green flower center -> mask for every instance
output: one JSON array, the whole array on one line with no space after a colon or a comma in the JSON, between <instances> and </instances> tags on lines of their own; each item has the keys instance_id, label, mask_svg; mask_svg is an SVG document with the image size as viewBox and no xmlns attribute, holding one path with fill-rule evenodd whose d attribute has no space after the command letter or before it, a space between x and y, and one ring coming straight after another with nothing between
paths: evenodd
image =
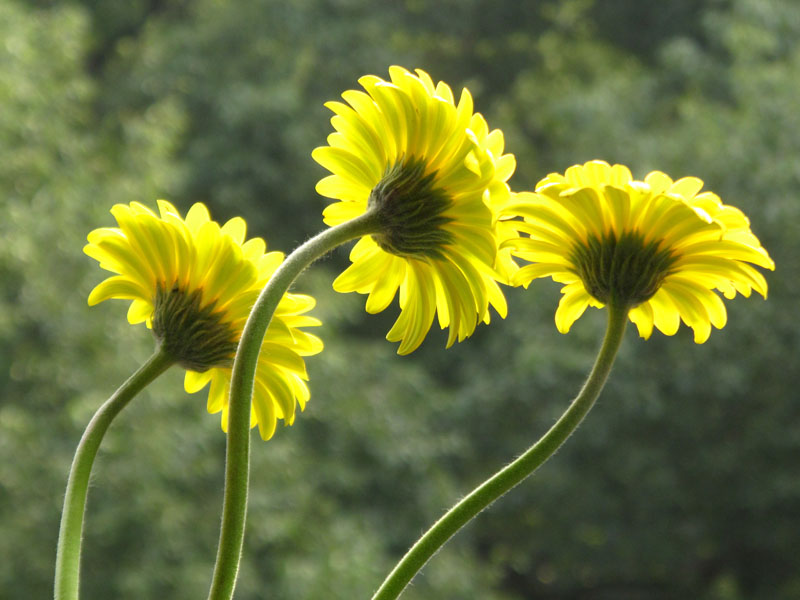
<instances>
[{"instance_id":1,"label":"green flower center","mask_svg":"<svg viewBox=\"0 0 800 600\"><path fill-rule=\"evenodd\" d=\"M225 322L223 313L213 313L214 304L201 307L201 290L197 289L189 293L175 286L167 290L160 283L157 287L153 325L154 335L162 346L175 360L179 365L188 370L203 372L214 367L231 366L237 347L237 339L229 323Z\"/></svg>"},{"instance_id":2,"label":"green flower center","mask_svg":"<svg viewBox=\"0 0 800 600\"><path fill-rule=\"evenodd\" d=\"M401 160L388 168L380 181L371 191L367 207L377 211L381 231L371 236L384 251L403 257L422 255L437 258L441 257L441 248L452 239L451 233L441 228L451 220L442 214L451 204L451 200L445 191L434 186L436 172L425 174L425 161L411 158L405 161Z\"/></svg>"},{"instance_id":3,"label":"green flower center","mask_svg":"<svg viewBox=\"0 0 800 600\"><path fill-rule=\"evenodd\" d=\"M669 249L660 249L657 242L646 243L640 233L628 232L617 238L614 233L607 234L600 238L594 236L589 238L587 244L577 244L572 250L570 258L587 291L596 299L605 304L616 302L621 306L634 307L652 297L658 290L677 258Z\"/></svg>"}]
</instances>

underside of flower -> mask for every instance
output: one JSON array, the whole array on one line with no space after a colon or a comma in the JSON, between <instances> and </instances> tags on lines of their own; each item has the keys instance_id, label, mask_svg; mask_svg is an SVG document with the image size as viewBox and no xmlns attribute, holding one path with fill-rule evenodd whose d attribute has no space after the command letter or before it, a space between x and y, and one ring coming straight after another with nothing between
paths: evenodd
<instances>
[{"instance_id":1,"label":"underside of flower","mask_svg":"<svg viewBox=\"0 0 800 600\"><path fill-rule=\"evenodd\" d=\"M211 219L206 207L199 203L192 206L184 219L171 203L159 200L159 215L139 203L113 206L112 212L120 227L96 229L89 234L85 252L99 261L101 267L115 273L93 289L89 297L90 306L114 298L131 301L127 318L131 324L144 323L152 329L163 350L185 369L184 389L191 394L209 386L208 411L222 414L222 428L226 429L232 361L244 326L260 291L283 261L283 253L268 251L262 238L246 239L246 222L238 216L221 225ZM275 430L277 418L288 424L293 423L297 404L302 410L309 396L304 358L322 351L322 341L302 328L320 325L318 320L306 314L314 305L314 298L287 292L281 299L263 341L255 381L250 426L258 426L262 439L269 439Z\"/></svg>"},{"instance_id":2,"label":"underside of flower","mask_svg":"<svg viewBox=\"0 0 800 600\"><path fill-rule=\"evenodd\" d=\"M352 263L333 283L335 291L368 294L366 310L371 313L381 312L398 297L401 314L386 339L400 342L399 353L408 354L422 343L435 318L443 329L449 327L448 346L471 335L479 322L490 322L490 306L504 318L507 306L497 281L507 282L516 267L507 250L499 254L498 247L510 229L498 227L498 208L511 197L507 182L517 165L512 154L504 154L504 136L500 130L490 130L482 114L473 112L472 96L465 88L457 100L445 82L435 83L427 73L418 69L415 74L395 65L389 69L390 81L369 75L358 79L364 91L348 90L341 95L345 102L330 102L325 105L335 113L331 120L335 131L328 136L328 145L314 149L311 156L331 173L315 186L319 194L338 200L324 209L324 222L332 227L371 211L377 212L379 231L360 238L349 255Z\"/></svg>"},{"instance_id":3,"label":"underside of flower","mask_svg":"<svg viewBox=\"0 0 800 600\"><path fill-rule=\"evenodd\" d=\"M522 192L500 212L506 224L524 234L503 244L516 257L531 262L512 275L512 283L527 286L534 278L549 277L564 285L555 318L557 329L565 334L589 306L599 307L612 302L625 309L644 339L650 336L654 327L668 335L676 333L681 321L693 329L695 342L702 343L709 337L712 326L722 328L727 320L727 311L718 293L730 299L738 293L748 297L753 289L766 297L767 281L754 266L774 270L773 261L750 229L750 222L740 210L724 204L716 194L702 190L703 182L691 176L674 181L662 172L651 172L641 181L635 181L627 167L597 160L568 168L564 174L552 173L537 184L535 193Z\"/></svg>"},{"instance_id":4,"label":"underside of flower","mask_svg":"<svg viewBox=\"0 0 800 600\"><path fill-rule=\"evenodd\" d=\"M156 338L169 355L183 368L199 372L204 372L213 367L231 367L236 350L238 334L221 312L214 312L214 305L201 306L202 293L199 289L188 292L174 285L168 291L159 283L154 304L153 332Z\"/></svg>"},{"instance_id":5,"label":"underside of flower","mask_svg":"<svg viewBox=\"0 0 800 600\"><path fill-rule=\"evenodd\" d=\"M397 256L410 257L428 256L434 258L441 258L444 245L452 241L452 235L442 227L452 220L443 214L451 204L446 192L435 187L436 173L425 174L425 161L412 158L388 167L384 176L369 194L368 207L378 212L381 232L371 235L381 249Z\"/></svg>"},{"instance_id":6,"label":"underside of flower","mask_svg":"<svg viewBox=\"0 0 800 600\"><path fill-rule=\"evenodd\" d=\"M627 232L618 237L613 231L600 237L590 236L585 244L581 243L575 245L571 255L571 259L587 291L596 299L605 304L615 302L618 306L631 308L649 299L657 292L675 261L675 256L669 250L659 249L659 245L653 242L647 243L642 236L632 232Z\"/></svg>"}]
</instances>

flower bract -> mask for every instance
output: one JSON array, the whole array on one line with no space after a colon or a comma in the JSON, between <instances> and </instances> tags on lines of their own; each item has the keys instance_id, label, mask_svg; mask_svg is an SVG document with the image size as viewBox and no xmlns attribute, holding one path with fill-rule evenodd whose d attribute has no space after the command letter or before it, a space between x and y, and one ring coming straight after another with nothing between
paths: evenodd
<instances>
[{"instance_id":1,"label":"flower bract","mask_svg":"<svg viewBox=\"0 0 800 600\"><path fill-rule=\"evenodd\" d=\"M764 276L752 265L774 270L774 263L751 230L749 220L739 209L722 203L717 194L702 190L703 182L691 176L674 181L658 170L650 173L641 181L635 181L626 166L594 161L569 168L564 174L551 174L539 182L534 193L522 192L504 210L504 217L522 216L524 221L512 221L524 236L506 243L515 256L532 263L519 269L513 276L514 283L527 286L533 279L548 276L564 285L555 323L564 334L589 306L601 307L612 301L627 309L641 336L648 339L654 327L668 335L676 333L681 320L693 329L695 342L702 343L710 336L711 326L722 329L728 316L718 292L730 299L738 293L748 297L753 289L766 298L767 284Z\"/></svg>"},{"instance_id":2,"label":"flower bract","mask_svg":"<svg viewBox=\"0 0 800 600\"><path fill-rule=\"evenodd\" d=\"M227 430L229 392L232 363L245 322L260 291L283 260L282 252L266 252L266 243L259 237L245 241L246 223L242 218L233 218L221 226L211 220L205 205L198 203L192 206L184 219L171 203L158 200L159 215L140 203L118 204L111 209L119 227L96 229L90 233L84 252L99 261L101 267L116 274L97 285L89 295L89 305L109 299L131 300L127 318L131 324L144 323L151 328L162 347L186 371L184 385L187 392L194 393L209 385L208 408L209 413L222 412L222 430ZM262 344L255 380L251 414L251 427L258 425L261 438L268 439L273 435L278 418L293 424L297 403L303 409L309 395L304 357L322 351L321 340L301 328L321 324L318 320L306 314L316 303L310 296L286 293L280 302Z\"/></svg>"},{"instance_id":3,"label":"flower bract","mask_svg":"<svg viewBox=\"0 0 800 600\"><path fill-rule=\"evenodd\" d=\"M449 327L448 347L472 334L479 321L490 322L490 305L504 318L507 309L505 299L496 281L508 277L511 256L498 254L497 212L510 196L507 181L516 167L513 155L503 154L504 138L500 130L490 131L482 115L473 112L472 97L465 88L456 104L451 88L442 82L436 84L422 69L413 74L401 67L391 67L389 82L372 75L358 79L364 91L348 90L341 95L346 102L330 102L325 105L335 113L331 120L335 132L328 137L328 146L316 148L311 156L332 173L316 185L320 195L339 200L324 209L325 224L337 225L371 210L378 214L379 230L355 243L350 255L351 265L333 282L336 291L367 293L366 310L374 314L387 308L399 292L400 315L386 339L400 342L399 354L411 352L422 342L436 316L441 328Z\"/></svg>"}]
</instances>

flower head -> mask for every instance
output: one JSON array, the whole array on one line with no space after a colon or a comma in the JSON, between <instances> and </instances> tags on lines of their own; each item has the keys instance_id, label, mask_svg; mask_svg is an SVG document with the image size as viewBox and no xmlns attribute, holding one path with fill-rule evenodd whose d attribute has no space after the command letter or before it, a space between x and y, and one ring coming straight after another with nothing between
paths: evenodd
<instances>
[{"instance_id":1,"label":"flower head","mask_svg":"<svg viewBox=\"0 0 800 600\"><path fill-rule=\"evenodd\" d=\"M498 262L497 209L511 197L506 182L516 168L513 155L503 154L504 140L501 130L490 131L482 115L473 112L472 98L465 88L456 104L451 90L443 81L435 85L428 74L418 69L415 75L399 67L391 67L389 82L372 75L358 80L366 92L351 90L341 94L346 102L330 102L325 105L336 114L330 120L336 132L328 137L328 146L314 149L313 158L333 173L320 181L316 189L321 195L340 200L324 209L325 224L336 225L373 210L380 222L376 233L361 238L351 250L351 265L333 282L336 291L367 293L366 311L374 314L387 308L399 290L400 315L386 339L401 342L398 353L409 353L420 345L437 314L441 328L450 327L447 345L471 335L479 321L489 322L489 305L505 317L506 301L496 282L505 276L511 258Z\"/></svg>"},{"instance_id":2,"label":"flower head","mask_svg":"<svg viewBox=\"0 0 800 600\"><path fill-rule=\"evenodd\" d=\"M196 393L210 383L208 409L210 413L222 412L222 428L227 431L228 398L232 364L238 342L250 311L260 291L283 260L281 252L266 252L266 243L260 238L245 239L246 223L238 216L221 226L212 220L204 204L193 205L184 219L170 202L158 200L160 216L138 203L115 205L111 211L120 227L96 229L89 234L85 253L99 261L101 267L116 274L97 285L88 296L90 306L111 298L131 300L127 319L133 324L144 322L153 332L164 350L186 370L184 385L187 392ZM322 341L300 328L321 324L318 320L304 314L316 304L310 296L286 293L281 300L262 344L252 404L251 427L258 425L261 438L268 439L273 435L278 417L290 425L294 420L296 402L303 408L309 396L305 365L302 357L321 352Z\"/></svg>"},{"instance_id":3,"label":"flower head","mask_svg":"<svg viewBox=\"0 0 800 600\"><path fill-rule=\"evenodd\" d=\"M722 203L718 195L702 190L703 182L691 176L674 181L659 171L649 173L643 181L634 181L627 167L594 161L569 168L564 175L551 173L536 186L536 193L522 193L506 207L504 216L523 216L516 228L528 235L507 243L515 255L532 263L521 268L513 277L513 282L527 286L533 279L549 276L564 285L555 321L560 332L566 333L588 306L600 307L612 301L627 309L641 336L648 339L654 326L667 335L676 333L681 319L694 330L694 340L700 344L710 336L711 326L724 327L727 318L725 306L715 290L732 299L738 293L748 297L753 289L766 298L767 282L754 265L773 270L775 265L750 229L749 219L738 209Z\"/></svg>"}]
</instances>

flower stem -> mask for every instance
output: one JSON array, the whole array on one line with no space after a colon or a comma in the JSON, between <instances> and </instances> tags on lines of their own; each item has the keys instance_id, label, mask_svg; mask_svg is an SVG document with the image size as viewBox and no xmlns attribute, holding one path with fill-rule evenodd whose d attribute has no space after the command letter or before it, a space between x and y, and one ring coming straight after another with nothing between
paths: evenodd
<instances>
[{"instance_id":1,"label":"flower stem","mask_svg":"<svg viewBox=\"0 0 800 600\"><path fill-rule=\"evenodd\" d=\"M604 340L592 370L582 389L564 413L545 435L523 454L488 479L460 501L436 522L411 548L388 576L371 600L392 600L397 598L406 586L431 557L437 551L461 528L485 508L522 481L553 455L577 427L591 408L604 386L621 343L627 322L628 309L608 304L608 324Z\"/></svg>"},{"instance_id":2,"label":"flower stem","mask_svg":"<svg viewBox=\"0 0 800 600\"><path fill-rule=\"evenodd\" d=\"M105 434L112 421L127 404L145 387L170 367L175 361L159 347L153 355L126 381L116 391L97 411L87 426L76 450L71 467L67 484L57 547L54 596L56 600L77 600L79 596L79 585L82 532L89 479L97 452Z\"/></svg>"},{"instance_id":3,"label":"flower stem","mask_svg":"<svg viewBox=\"0 0 800 600\"><path fill-rule=\"evenodd\" d=\"M358 217L322 232L295 249L278 268L259 296L244 327L232 369L227 439L225 485L219 546L208 600L229 600L233 594L242 550L249 481L249 438L251 402L259 353L267 329L280 300L300 273L314 261L345 242L379 230L375 213L369 210Z\"/></svg>"}]
</instances>

